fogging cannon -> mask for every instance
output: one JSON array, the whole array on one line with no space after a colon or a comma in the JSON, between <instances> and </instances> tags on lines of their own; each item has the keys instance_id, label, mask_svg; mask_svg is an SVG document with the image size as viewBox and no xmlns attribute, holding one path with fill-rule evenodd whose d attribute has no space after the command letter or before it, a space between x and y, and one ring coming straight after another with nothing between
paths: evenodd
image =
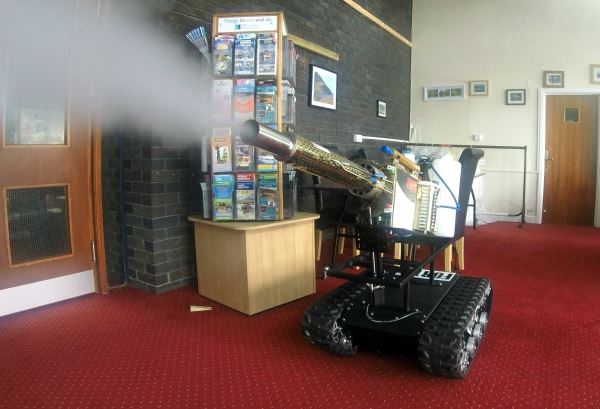
<instances>
[{"instance_id":1,"label":"fogging cannon","mask_svg":"<svg viewBox=\"0 0 600 409\"><path fill-rule=\"evenodd\" d=\"M392 163L384 168L372 162L355 162L297 135L279 133L248 120L241 129L241 137L247 143L269 151L279 160L293 164L297 168L342 184L354 195L363 199L366 207L379 210L391 201L394 215L390 225L375 225L370 218L364 223L354 225L352 236L362 253L347 262L335 265L326 274L349 280L309 307L304 313L301 325L303 335L310 342L340 355L355 355L359 344L376 344L378 349L389 348L406 356L416 356L427 371L444 377L465 378L482 341L491 314L492 292L490 280L486 278L462 277L456 272L436 271L434 265L436 256L463 234L469 195L477 163L484 151L468 148L463 151L459 160L458 190L449 204L436 206L450 212L453 218L452 231L440 235L425 229L415 229L415 222L407 228L398 228L398 217L411 210L402 206L411 185L418 200L419 185L437 189L437 183L419 181L423 169L392 149L386 152ZM441 182L450 191L453 183L446 183L440 171L450 163L440 163L430 166ZM386 257L394 243L404 249L407 245L413 247L409 253ZM419 252L414 251L418 244L421 248Z\"/></svg>"},{"instance_id":2,"label":"fogging cannon","mask_svg":"<svg viewBox=\"0 0 600 409\"><path fill-rule=\"evenodd\" d=\"M301 136L293 134L285 134L275 131L270 128L260 125L255 121L249 120L244 123L240 133L242 140L246 143L266 150L274 154L277 160L292 164L298 169L314 175L323 177L345 186L351 194L364 200L364 208L371 208L373 215L380 214L386 206L390 204L393 198L394 188L394 174L390 169L367 160L352 161L343 156L317 144Z\"/></svg>"},{"instance_id":3,"label":"fogging cannon","mask_svg":"<svg viewBox=\"0 0 600 409\"><path fill-rule=\"evenodd\" d=\"M298 135L281 133L260 125L256 121L250 120L244 123L240 132L243 142L272 152L277 160L292 164L298 169L336 182L346 187L350 193L362 200L362 220L366 223L370 223L372 218L387 212L388 216L385 223L389 226L413 229L424 232L433 232L436 226L436 204L438 188L437 184L421 180L421 167L407 158L394 148L384 146L381 151L388 157L389 163L380 164L364 159L352 161L345 157Z\"/></svg>"}]
</instances>

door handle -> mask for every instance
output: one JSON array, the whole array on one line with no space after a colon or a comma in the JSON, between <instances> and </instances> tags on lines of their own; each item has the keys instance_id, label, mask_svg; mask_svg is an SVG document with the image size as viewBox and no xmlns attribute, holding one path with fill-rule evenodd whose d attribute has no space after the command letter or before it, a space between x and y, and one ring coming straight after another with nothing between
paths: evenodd
<instances>
[{"instance_id":1,"label":"door handle","mask_svg":"<svg viewBox=\"0 0 600 409\"><path fill-rule=\"evenodd\" d=\"M548 150L545 150L545 158L544 156L545 161L553 160L553 157L550 157L550 154Z\"/></svg>"}]
</instances>

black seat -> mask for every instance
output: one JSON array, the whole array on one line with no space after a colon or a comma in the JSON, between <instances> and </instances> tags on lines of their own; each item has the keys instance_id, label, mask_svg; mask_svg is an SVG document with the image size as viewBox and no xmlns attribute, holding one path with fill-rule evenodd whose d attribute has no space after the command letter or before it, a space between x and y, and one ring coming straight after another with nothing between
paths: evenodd
<instances>
[{"instance_id":1,"label":"black seat","mask_svg":"<svg viewBox=\"0 0 600 409\"><path fill-rule=\"evenodd\" d=\"M329 181L318 176L313 176L314 185L310 188L314 190L315 211L321 217L315 222L316 236L316 240L315 244L316 248L317 260L320 259L320 252L322 244L323 232L329 230L333 230L333 244L331 261L331 265L335 264L336 254L342 254L345 242L346 226L355 224L361 208L362 204L360 199L350 194L346 187Z\"/></svg>"},{"instance_id":2,"label":"black seat","mask_svg":"<svg viewBox=\"0 0 600 409\"><path fill-rule=\"evenodd\" d=\"M315 222L315 249L316 259L319 260L321 251L323 235L325 231L333 231L333 244L330 263L335 264L336 254L342 254L344 249L346 230L347 226L356 224L363 204L360 199L350 194L348 190L345 186L331 181L324 177L312 175L313 186L306 187L314 192L314 204L315 212L319 214L320 218ZM364 151L360 150L355 155L350 156L350 160L360 159L364 159L365 155ZM329 150L340 154L337 146L324 146Z\"/></svg>"},{"instance_id":3,"label":"black seat","mask_svg":"<svg viewBox=\"0 0 600 409\"><path fill-rule=\"evenodd\" d=\"M469 199L471 192L472 185L479 160L484 156L484 150L473 148L465 148L461 154L459 161L461 164L461 172L458 202L459 208L456 213L454 238L457 239L464 236L466 217Z\"/></svg>"}]
</instances>

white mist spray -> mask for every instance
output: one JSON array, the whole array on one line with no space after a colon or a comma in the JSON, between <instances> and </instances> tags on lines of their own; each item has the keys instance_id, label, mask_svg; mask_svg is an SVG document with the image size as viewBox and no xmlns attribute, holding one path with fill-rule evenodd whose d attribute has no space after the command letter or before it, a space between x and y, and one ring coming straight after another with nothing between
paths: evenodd
<instances>
[{"instance_id":1,"label":"white mist spray","mask_svg":"<svg viewBox=\"0 0 600 409\"><path fill-rule=\"evenodd\" d=\"M161 32L146 1L113 1L107 17L103 18L107 2L95 0L0 0L0 66L8 104L31 103L40 107L56 105L56 101L63 101L67 107L68 96L92 94L103 101L103 124L105 129L122 124L161 129L177 136L197 137L204 125L210 109L207 104L208 72L202 57L184 37ZM88 111L75 104L70 104L69 109L71 115L89 115Z\"/></svg>"}]
</instances>

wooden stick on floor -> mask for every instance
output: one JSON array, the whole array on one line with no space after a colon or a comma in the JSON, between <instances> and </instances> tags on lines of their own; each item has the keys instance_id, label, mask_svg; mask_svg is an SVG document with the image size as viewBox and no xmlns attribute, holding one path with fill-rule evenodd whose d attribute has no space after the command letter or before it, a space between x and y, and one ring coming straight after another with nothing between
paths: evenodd
<instances>
[{"instance_id":1,"label":"wooden stick on floor","mask_svg":"<svg viewBox=\"0 0 600 409\"><path fill-rule=\"evenodd\" d=\"M212 310L212 307L208 306L202 306L194 305L190 305L190 312L197 312L208 311Z\"/></svg>"}]
</instances>

